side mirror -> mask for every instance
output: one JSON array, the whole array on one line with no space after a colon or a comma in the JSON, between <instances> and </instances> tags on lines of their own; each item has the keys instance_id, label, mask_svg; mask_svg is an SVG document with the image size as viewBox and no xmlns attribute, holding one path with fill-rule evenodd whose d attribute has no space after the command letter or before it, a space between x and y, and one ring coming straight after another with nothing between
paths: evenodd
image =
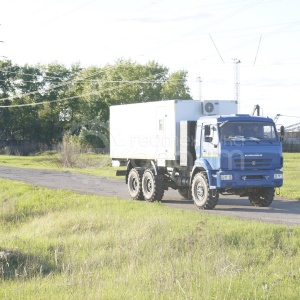
<instances>
[{"instance_id":1,"label":"side mirror","mask_svg":"<svg viewBox=\"0 0 300 300\"><path fill-rule=\"evenodd\" d=\"M285 133L285 129L283 125L280 127L280 140L283 141Z\"/></svg>"},{"instance_id":2,"label":"side mirror","mask_svg":"<svg viewBox=\"0 0 300 300\"><path fill-rule=\"evenodd\" d=\"M211 127L209 125L205 125L204 129L204 133L205 137L212 135L211 134Z\"/></svg>"}]
</instances>

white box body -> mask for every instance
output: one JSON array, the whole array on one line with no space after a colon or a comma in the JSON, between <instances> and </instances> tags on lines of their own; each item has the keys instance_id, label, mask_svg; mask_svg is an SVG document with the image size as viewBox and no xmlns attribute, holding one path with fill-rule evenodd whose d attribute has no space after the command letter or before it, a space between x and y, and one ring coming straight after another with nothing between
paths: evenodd
<instances>
[{"instance_id":1,"label":"white box body","mask_svg":"<svg viewBox=\"0 0 300 300\"><path fill-rule=\"evenodd\" d=\"M175 160L179 159L179 142L180 120L197 121L202 114L202 102L199 100L166 100L160 101L130 104L111 106L110 109L110 157L113 159L140 159L155 160L157 164L163 166L166 160Z\"/></svg>"}]
</instances>

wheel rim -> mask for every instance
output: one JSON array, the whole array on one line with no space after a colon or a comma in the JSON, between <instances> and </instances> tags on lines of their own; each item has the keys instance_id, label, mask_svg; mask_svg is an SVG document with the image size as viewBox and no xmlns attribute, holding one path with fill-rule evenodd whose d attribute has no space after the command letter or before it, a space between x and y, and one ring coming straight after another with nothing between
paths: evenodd
<instances>
[{"instance_id":1,"label":"wheel rim","mask_svg":"<svg viewBox=\"0 0 300 300\"><path fill-rule=\"evenodd\" d=\"M204 192L204 188L202 184L202 183L199 182L196 186L196 195L199 200L202 200L204 196L205 190Z\"/></svg>"},{"instance_id":2,"label":"wheel rim","mask_svg":"<svg viewBox=\"0 0 300 300\"><path fill-rule=\"evenodd\" d=\"M153 187L152 186L152 180L150 178L146 178L146 186L145 184L146 188L146 191L149 195L151 192Z\"/></svg>"},{"instance_id":3,"label":"wheel rim","mask_svg":"<svg viewBox=\"0 0 300 300\"><path fill-rule=\"evenodd\" d=\"M137 190L137 185L138 187L137 179L136 178L132 178L131 184L131 188L135 193Z\"/></svg>"},{"instance_id":4,"label":"wheel rim","mask_svg":"<svg viewBox=\"0 0 300 300\"><path fill-rule=\"evenodd\" d=\"M152 200L153 194L154 193L155 185L153 177L151 172L147 171L146 171L143 178L142 183L142 187L144 196L146 200Z\"/></svg>"}]
</instances>

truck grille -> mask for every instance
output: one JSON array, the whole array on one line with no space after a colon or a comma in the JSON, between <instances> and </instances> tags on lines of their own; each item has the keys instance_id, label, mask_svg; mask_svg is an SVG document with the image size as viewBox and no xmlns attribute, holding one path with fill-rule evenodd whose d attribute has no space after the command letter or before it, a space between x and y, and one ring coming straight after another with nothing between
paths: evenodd
<instances>
[{"instance_id":1,"label":"truck grille","mask_svg":"<svg viewBox=\"0 0 300 300\"><path fill-rule=\"evenodd\" d=\"M234 159L234 163L237 168L241 169L266 168L270 167L271 165L272 159Z\"/></svg>"}]
</instances>

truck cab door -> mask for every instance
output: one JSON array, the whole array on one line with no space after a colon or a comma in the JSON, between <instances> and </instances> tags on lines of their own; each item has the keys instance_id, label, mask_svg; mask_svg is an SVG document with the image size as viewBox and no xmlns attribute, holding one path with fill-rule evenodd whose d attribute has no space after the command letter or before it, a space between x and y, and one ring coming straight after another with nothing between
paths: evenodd
<instances>
[{"instance_id":1,"label":"truck cab door","mask_svg":"<svg viewBox=\"0 0 300 300\"><path fill-rule=\"evenodd\" d=\"M201 151L201 156L202 158L207 160L207 162L211 165L212 169L217 169L219 166L219 140L218 136L217 127L216 125L208 124L203 124L202 129L201 146L202 144Z\"/></svg>"}]
</instances>

